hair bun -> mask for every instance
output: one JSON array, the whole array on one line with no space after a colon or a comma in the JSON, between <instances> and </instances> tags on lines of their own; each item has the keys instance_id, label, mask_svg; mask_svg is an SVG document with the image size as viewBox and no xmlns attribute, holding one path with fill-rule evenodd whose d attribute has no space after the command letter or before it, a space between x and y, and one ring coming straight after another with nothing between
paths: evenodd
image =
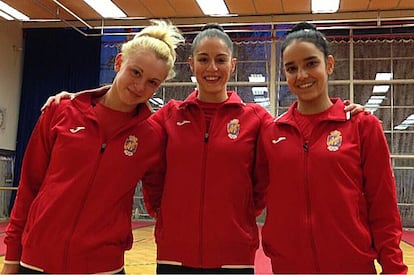
<instances>
[{"instance_id":1,"label":"hair bun","mask_svg":"<svg viewBox=\"0 0 414 275\"><path fill-rule=\"evenodd\" d=\"M312 24L308 22L301 22L297 24L292 28L290 32L294 32L304 30L312 30L316 31L317 30L315 25Z\"/></svg>"},{"instance_id":2,"label":"hair bun","mask_svg":"<svg viewBox=\"0 0 414 275\"><path fill-rule=\"evenodd\" d=\"M216 29L221 31L224 32L224 31L223 27L216 23L209 23L205 25L204 25L201 30L202 31L209 29Z\"/></svg>"}]
</instances>

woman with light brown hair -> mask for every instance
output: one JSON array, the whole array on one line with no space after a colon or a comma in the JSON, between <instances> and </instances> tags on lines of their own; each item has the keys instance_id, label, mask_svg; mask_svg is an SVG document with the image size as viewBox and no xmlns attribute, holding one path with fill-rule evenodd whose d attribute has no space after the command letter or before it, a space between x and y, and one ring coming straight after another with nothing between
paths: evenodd
<instances>
[{"instance_id":1,"label":"woman with light brown hair","mask_svg":"<svg viewBox=\"0 0 414 275\"><path fill-rule=\"evenodd\" d=\"M132 247L131 217L135 187L141 178L157 169L162 157L160 152L163 142L160 126L148 120L152 112L147 102L161 84L174 76L175 48L183 39L177 28L164 21L153 21L151 26L146 27L131 40L123 44L121 51L116 57L114 67L116 75L111 85L81 92L76 98L51 105L41 115L35 127L25 153L17 196L6 232L5 242L7 247L2 273L124 273L124 252Z\"/></svg>"}]
</instances>

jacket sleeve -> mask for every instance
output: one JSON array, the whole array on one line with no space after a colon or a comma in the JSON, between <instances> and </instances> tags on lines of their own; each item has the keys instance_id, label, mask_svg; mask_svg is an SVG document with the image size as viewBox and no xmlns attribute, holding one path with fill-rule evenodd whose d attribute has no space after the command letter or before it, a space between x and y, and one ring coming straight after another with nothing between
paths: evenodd
<instances>
[{"instance_id":1,"label":"jacket sleeve","mask_svg":"<svg viewBox=\"0 0 414 275\"><path fill-rule=\"evenodd\" d=\"M29 141L24 155L17 194L11 214L9 222L6 229L6 234L4 242L7 246L6 250L5 261L10 263L19 261L21 256L22 247L21 242L22 234L25 227L28 214L33 201L37 195L40 189L48 167L50 156L54 141L53 131L51 128L51 120L58 105L53 105L42 113L36 124Z\"/></svg>"},{"instance_id":2,"label":"jacket sleeve","mask_svg":"<svg viewBox=\"0 0 414 275\"><path fill-rule=\"evenodd\" d=\"M360 129L362 145L362 164L364 180L365 192L368 204L368 213L370 228L372 233L374 246L378 254L378 261L382 267L383 273L404 274L408 272L407 266L403 262L403 256L400 247L400 243L402 235L402 228L400 215L397 203L396 192L396 185L390 158L390 154L388 146L380 121L374 115L361 114L362 118Z\"/></svg>"},{"instance_id":3,"label":"jacket sleeve","mask_svg":"<svg viewBox=\"0 0 414 275\"><path fill-rule=\"evenodd\" d=\"M256 216L260 215L265 207L265 197L269 183L269 178L268 165L261 136L264 128L274 119L264 108L260 107L259 112L260 127L256 143L256 148L254 169L253 178L253 192L255 211Z\"/></svg>"},{"instance_id":4,"label":"jacket sleeve","mask_svg":"<svg viewBox=\"0 0 414 275\"><path fill-rule=\"evenodd\" d=\"M166 133L163 127L163 123L162 113L160 109L150 117L149 121L156 130L157 134L159 137L160 148L159 153L157 157L158 161L147 171L142 180L142 188L145 206L149 215L156 219L160 208L164 184L164 180L166 163L165 151L166 141Z\"/></svg>"}]
</instances>

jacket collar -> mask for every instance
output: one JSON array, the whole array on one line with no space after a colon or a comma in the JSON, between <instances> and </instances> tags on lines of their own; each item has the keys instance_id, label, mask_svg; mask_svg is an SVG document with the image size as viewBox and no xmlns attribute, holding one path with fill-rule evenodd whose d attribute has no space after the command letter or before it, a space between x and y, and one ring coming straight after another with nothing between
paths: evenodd
<instances>
[{"instance_id":1,"label":"jacket collar","mask_svg":"<svg viewBox=\"0 0 414 275\"><path fill-rule=\"evenodd\" d=\"M344 110L345 106L342 100L338 98L331 98L333 105L329 107L328 111L329 110L323 120L336 121L345 121L349 120L351 116L349 112L345 112ZM275 118L275 122L278 123L286 123L291 124L294 119L293 112L295 111L293 110L297 108L298 103L294 102L289 108L288 111L279 116L280 117Z\"/></svg>"},{"instance_id":2,"label":"jacket collar","mask_svg":"<svg viewBox=\"0 0 414 275\"><path fill-rule=\"evenodd\" d=\"M236 92L232 91L229 91L227 92L228 98L224 103L224 105L233 105L244 106L246 105ZM197 101L197 97L199 92L198 90L194 90L179 106L181 108L185 108L192 105L198 105Z\"/></svg>"},{"instance_id":3,"label":"jacket collar","mask_svg":"<svg viewBox=\"0 0 414 275\"><path fill-rule=\"evenodd\" d=\"M73 100L73 104L83 112L86 114L93 112L93 107L95 104L96 99L104 95L109 89L112 85L107 85L102 87L94 89L86 90L79 92ZM137 117L139 117L139 120L145 118L149 117L153 112L153 110L148 102L138 104L137 109Z\"/></svg>"}]
</instances>

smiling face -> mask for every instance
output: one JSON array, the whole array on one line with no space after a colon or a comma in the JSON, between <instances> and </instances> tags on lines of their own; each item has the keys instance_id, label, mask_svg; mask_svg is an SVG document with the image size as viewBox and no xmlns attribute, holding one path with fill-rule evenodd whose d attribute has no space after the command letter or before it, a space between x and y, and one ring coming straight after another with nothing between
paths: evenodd
<instances>
[{"instance_id":1,"label":"smiling face","mask_svg":"<svg viewBox=\"0 0 414 275\"><path fill-rule=\"evenodd\" d=\"M189 60L190 68L195 75L197 80L199 93L199 98L201 101L212 102L223 102L227 97L227 83L231 74L235 70L236 59L232 57L231 51L222 39L215 37L206 37L201 40Z\"/></svg>"},{"instance_id":2,"label":"smiling face","mask_svg":"<svg viewBox=\"0 0 414 275\"><path fill-rule=\"evenodd\" d=\"M122 53L118 54L115 59L115 70L117 73L110 91L107 93L108 97L104 102L110 102L110 107L122 111L131 111L135 108L137 104L146 102L155 92L168 75L169 69L165 61L158 58L154 52L150 50L138 50L134 53L129 55L127 59L123 57Z\"/></svg>"},{"instance_id":3,"label":"smiling face","mask_svg":"<svg viewBox=\"0 0 414 275\"><path fill-rule=\"evenodd\" d=\"M334 58L330 54L326 59L323 54L313 43L297 40L294 41L286 47L283 53L283 60L285 76L290 90L297 95L300 106L300 104L319 109L328 104L330 104L328 93L328 76L333 73L334 65Z\"/></svg>"}]
</instances>

